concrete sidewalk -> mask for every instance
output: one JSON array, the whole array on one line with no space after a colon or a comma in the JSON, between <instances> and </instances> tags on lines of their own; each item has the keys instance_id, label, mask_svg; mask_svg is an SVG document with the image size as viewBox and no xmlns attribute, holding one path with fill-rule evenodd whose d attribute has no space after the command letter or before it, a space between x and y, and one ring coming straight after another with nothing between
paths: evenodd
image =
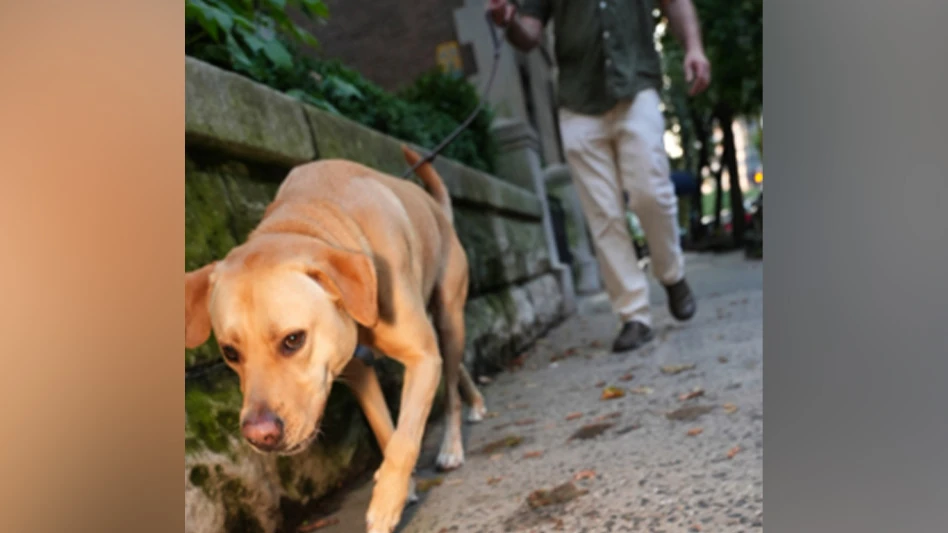
<instances>
[{"instance_id":1,"label":"concrete sidewalk","mask_svg":"<svg viewBox=\"0 0 948 533\"><path fill-rule=\"evenodd\" d=\"M427 434L418 477L433 481L418 503L407 508L399 531L406 533L538 531L595 532L625 531L678 532L740 532L762 527L763 410L762 405L762 262L746 262L741 255L689 257L689 280L699 298L699 312L688 324L675 324L665 308L663 291L652 285L656 340L640 351L612 355L608 349L618 325L603 297L586 299L579 313L550 333L522 358L522 366L499 375L481 387L492 415L481 424L465 428L467 459L463 468L440 476L431 469L443 429L434 425ZM339 525L318 530L327 533L364 532L363 519L371 491L371 484L349 494L337 514ZM623 396L603 401L604 389L617 388ZM560 486L552 493L535 492Z\"/></svg>"}]
</instances>

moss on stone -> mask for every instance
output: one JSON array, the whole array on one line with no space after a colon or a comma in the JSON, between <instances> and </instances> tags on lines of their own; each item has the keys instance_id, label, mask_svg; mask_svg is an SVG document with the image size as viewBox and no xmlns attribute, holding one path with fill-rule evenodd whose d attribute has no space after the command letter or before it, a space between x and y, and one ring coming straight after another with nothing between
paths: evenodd
<instances>
[{"instance_id":1,"label":"moss on stone","mask_svg":"<svg viewBox=\"0 0 948 533\"><path fill-rule=\"evenodd\" d=\"M281 484L284 489L288 489L290 487L293 480L293 469L292 458L285 456L280 456L276 458L277 470Z\"/></svg>"},{"instance_id":2,"label":"moss on stone","mask_svg":"<svg viewBox=\"0 0 948 533\"><path fill-rule=\"evenodd\" d=\"M199 465L192 467L189 476L190 482L195 486L201 488L205 488L208 479L210 475L208 468L204 465Z\"/></svg>"},{"instance_id":3,"label":"moss on stone","mask_svg":"<svg viewBox=\"0 0 948 533\"><path fill-rule=\"evenodd\" d=\"M247 493L243 485L239 479L234 478L228 480L222 484L220 492L225 511L225 530L229 533L264 533L264 529L244 500Z\"/></svg>"},{"instance_id":4,"label":"moss on stone","mask_svg":"<svg viewBox=\"0 0 948 533\"><path fill-rule=\"evenodd\" d=\"M302 476L299 481L297 486L297 490L300 494L305 495L313 495L315 490L315 485L312 478L307 476Z\"/></svg>"},{"instance_id":5,"label":"moss on stone","mask_svg":"<svg viewBox=\"0 0 948 533\"><path fill-rule=\"evenodd\" d=\"M236 434L241 404L239 386L236 375L227 366L209 371L210 375L185 381L185 408L186 414L185 439L186 451L194 451L202 447L214 452L223 453L229 451L231 438Z\"/></svg>"}]
</instances>

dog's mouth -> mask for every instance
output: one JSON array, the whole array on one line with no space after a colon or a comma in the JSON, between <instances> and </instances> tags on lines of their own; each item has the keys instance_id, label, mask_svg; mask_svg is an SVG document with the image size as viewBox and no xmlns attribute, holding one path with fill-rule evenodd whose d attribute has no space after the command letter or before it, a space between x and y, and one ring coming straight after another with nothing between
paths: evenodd
<instances>
[{"instance_id":1,"label":"dog's mouth","mask_svg":"<svg viewBox=\"0 0 948 533\"><path fill-rule=\"evenodd\" d=\"M280 455L294 455L303 451L309 447L317 437L319 433L319 425L317 424L313 429L310 434L301 441L290 447L283 448L276 451Z\"/></svg>"}]
</instances>

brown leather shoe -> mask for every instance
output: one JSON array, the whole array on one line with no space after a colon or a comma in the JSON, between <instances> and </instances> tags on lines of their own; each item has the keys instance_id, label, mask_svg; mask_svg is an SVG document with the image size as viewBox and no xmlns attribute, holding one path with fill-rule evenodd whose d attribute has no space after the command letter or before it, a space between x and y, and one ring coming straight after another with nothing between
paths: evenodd
<instances>
[{"instance_id":1,"label":"brown leather shoe","mask_svg":"<svg viewBox=\"0 0 948 533\"><path fill-rule=\"evenodd\" d=\"M613 352L622 352L634 350L651 341L654 337L653 331L649 327L642 323L637 321L631 321L625 323L615 340L612 348Z\"/></svg>"},{"instance_id":2,"label":"brown leather shoe","mask_svg":"<svg viewBox=\"0 0 948 533\"><path fill-rule=\"evenodd\" d=\"M683 277L679 282L665 287L668 299L668 304L670 312L678 321L686 321L693 317L696 311L696 301L692 291Z\"/></svg>"}]
</instances>

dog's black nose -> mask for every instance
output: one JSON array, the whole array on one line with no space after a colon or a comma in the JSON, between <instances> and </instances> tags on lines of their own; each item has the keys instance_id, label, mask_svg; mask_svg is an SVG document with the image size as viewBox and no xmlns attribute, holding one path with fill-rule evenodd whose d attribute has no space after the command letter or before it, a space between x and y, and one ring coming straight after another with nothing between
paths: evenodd
<instances>
[{"instance_id":1,"label":"dog's black nose","mask_svg":"<svg viewBox=\"0 0 948 533\"><path fill-rule=\"evenodd\" d=\"M244 437L252 444L258 448L265 451L272 451L280 444L283 438L283 424L282 420L269 410L261 410L246 417L241 426L241 430Z\"/></svg>"}]
</instances>

